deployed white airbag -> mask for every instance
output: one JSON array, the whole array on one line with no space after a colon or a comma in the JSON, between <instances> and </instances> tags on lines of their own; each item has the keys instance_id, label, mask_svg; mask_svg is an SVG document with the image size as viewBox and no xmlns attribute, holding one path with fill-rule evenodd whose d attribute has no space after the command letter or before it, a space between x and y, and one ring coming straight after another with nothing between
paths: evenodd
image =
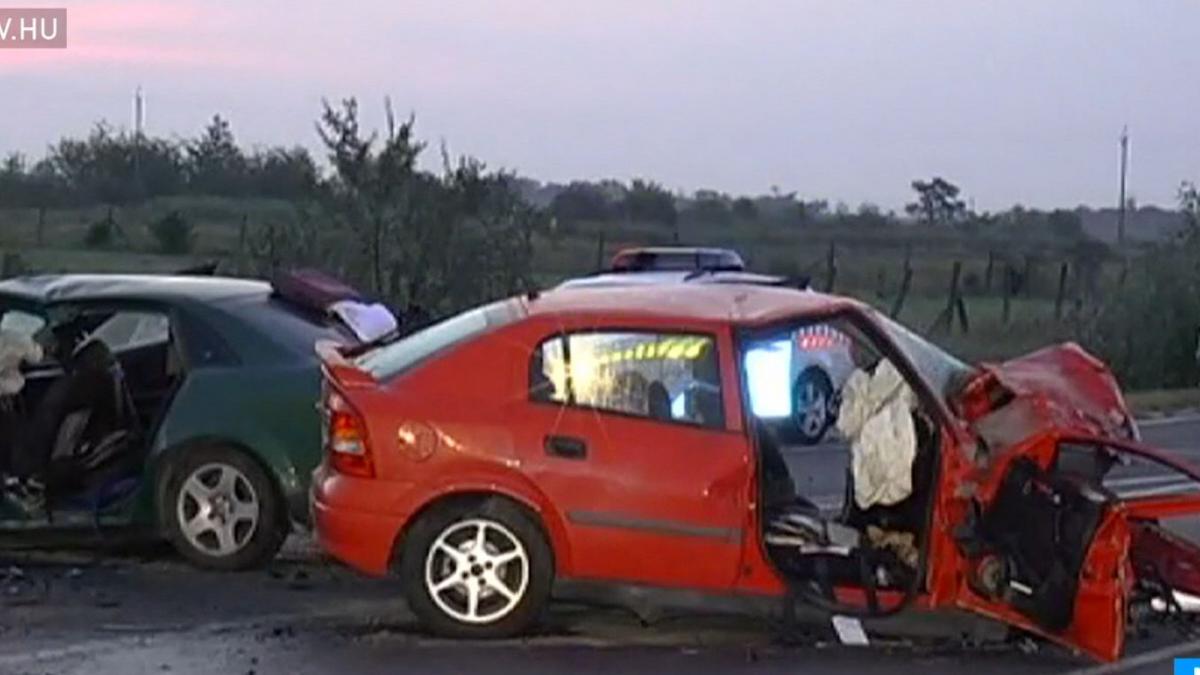
<instances>
[{"instance_id":1,"label":"deployed white airbag","mask_svg":"<svg viewBox=\"0 0 1200 675\"><path fill-rule=\"evenodd\" d=\"M916 406L915 396L901 375L888 360L884 359L876 366L873 375L861 369L854 372L844 385L837 427L851 444L851 466L856 504L863 509L876 505L892 505L904 500L912 493L912 467L916 451L916 433L912 413Z\"/></svg>"},{"instance_id":2,"label":"deployed white airbag","mask_svg":"<svg viewBox=\"0 0 1200 675\"><path fill-rule=\"evenodd\" d=\"M31 339L21 334L7 330L0 330L0 396L8 396L17 394L22 390L25 380L20 370L22 362L34 363L42 359L42 351L39 345Z\"/></svg>"}]
</instances>

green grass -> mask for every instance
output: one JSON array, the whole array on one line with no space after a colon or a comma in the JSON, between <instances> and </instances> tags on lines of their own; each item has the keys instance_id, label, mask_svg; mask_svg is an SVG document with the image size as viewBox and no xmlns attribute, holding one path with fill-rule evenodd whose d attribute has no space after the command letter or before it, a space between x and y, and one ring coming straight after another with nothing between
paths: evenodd
<instances>
[{"instance_id":1,"label":"green grass","mask_svg":"<svg viewBox=\"0 0 1200 675\"><path fill-rule=\"evenodd\" d=\"M848 230L830 225L785 227L746 222L736 227L686 224L680 227L681 240L691 244L728 246L739 250L753 269L784 275L809 275L818 289L828 281L826 260L831 242L836 242L835 292L864 299L888 311L902 282L905 257L909 256L913 271L908 298L898 319L922 333L928 332L943 309L955 262L963 264L961 281L966 292L970 331L964 335L958 328L931 337L964 358L975 361L1007 358L1069 336L1068 324L1053 319L1058 264L1074 254L1052 240L992 241L947 230L914 227ZM82 271L112 272L135 271L169 272L209 259L223 260L227 270L237 269L243 232L249 240L270 226L296 221L296 207L278 200L177 197L151 200L139 206L112 210L122 232L110 249L87 249L82 242L90 224L107 217L107 207L47 210L39 237L38 212L33 209L0 209L0 251L19 253L25 270L49 272ZM656 223L562 223L555 232L535 238L534 278L547 285L570 276L592 271L623 246L672 243L672 231ZM194 246L191 256L159 255L147 225L177 209L194 225ZM1024 270L1024 255L1037 254L1030 293L1013 299L1010 321L1004 322L998 292L1003 259ZM1118 269L1111 262L1102 270L1104 279L1114 279ZM986 282L989 250L994 260L991 290Z\"/></svg>"}]
</instances>

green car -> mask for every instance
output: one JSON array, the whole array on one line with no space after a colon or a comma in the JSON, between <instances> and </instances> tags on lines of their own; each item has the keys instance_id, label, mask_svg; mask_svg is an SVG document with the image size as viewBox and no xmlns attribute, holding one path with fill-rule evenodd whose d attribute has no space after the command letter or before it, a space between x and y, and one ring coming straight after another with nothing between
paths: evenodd
<instances>
[{"instance_id":1,"label":"green car","mask_svg":"<svg viewBox=\"0 0 1200 675\"><path fill-rule=\"evenodd\" d=\"M39 457L45 460L43 501L33 511L7 493L0 495L0 541L29 539L14 536L135 530L168 539L184 557L204 567L231 570L258 566L273 558L292 527L308 522L308 482L320 458L319 370L313 344L320 339L353 340L351 331L328 315L282 299L268 282L203 276L52 275L15 278L0 282L0 337L41 345L42 357L11 371L20 382L0 399L0 467L10 486L18 458Z\"/></svg>"}]
</instances>

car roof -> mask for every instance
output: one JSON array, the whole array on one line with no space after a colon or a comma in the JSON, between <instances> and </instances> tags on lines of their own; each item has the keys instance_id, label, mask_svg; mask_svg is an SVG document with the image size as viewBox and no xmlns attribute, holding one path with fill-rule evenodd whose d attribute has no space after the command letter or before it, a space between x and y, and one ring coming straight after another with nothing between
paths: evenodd
<instances>
[{"instance_id":1,"label":"car roof","mask_svg":"<svg viewBox=\"0 0 1200 675\"><path fill-rule=\"evenodd\" d=\"M701 270L651 271L607 272L565 280L555 288L570 288L664 284L688 282L694 284L719 283L739 283L773 285L783 285L786 280L782 277L737 271L719 271L708 273Z\"/></svg>"},{"instance_id":2,"label":"car roof","mask_svg":"<svg viewBox=\"0 0 1200 675\"><path fill-rule=\"evenodd\" d=\"M27 275L0 281L0 294L15 296L30 302L43 303L62 301L112 299L135 300L149 299L169 301L187 299L209 302L229 298L271 293L271 285L264 281L211 276L97 274Z\"/></svg>"},{"instance_id":3,"label":"car roof","mask_svg":"<svg viewBox=\"0 0 1200 675\"><path fill-rule=\"evenodd\" d=\"M606 316L611 317L632 316L752 326L768 324L800 315L824 314L846 308L863 306L859 302L849 298L787 287L735 282L707 283L682 282L559 287L545 292L526 302L530 316L564 314Z\"/></svg>"}]
</instances>

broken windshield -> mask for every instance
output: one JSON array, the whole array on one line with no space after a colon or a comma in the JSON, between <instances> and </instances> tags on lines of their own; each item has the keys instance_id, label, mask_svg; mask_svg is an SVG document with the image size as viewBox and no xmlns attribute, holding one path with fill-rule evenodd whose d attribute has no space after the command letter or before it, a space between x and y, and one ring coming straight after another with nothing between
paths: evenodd
<instances>
[{"instance_id":1,"label":"broken windshield","mask_svg":"<svg viewBox=\"0 0 1200 675\"><path fill-rule=\"evenodd\" d=\"M943 400L954 394L974 369L964 362L882 313L871 309L871 314L900 350L906 354L918 372Z\"/></svg>"}]
</instances>

